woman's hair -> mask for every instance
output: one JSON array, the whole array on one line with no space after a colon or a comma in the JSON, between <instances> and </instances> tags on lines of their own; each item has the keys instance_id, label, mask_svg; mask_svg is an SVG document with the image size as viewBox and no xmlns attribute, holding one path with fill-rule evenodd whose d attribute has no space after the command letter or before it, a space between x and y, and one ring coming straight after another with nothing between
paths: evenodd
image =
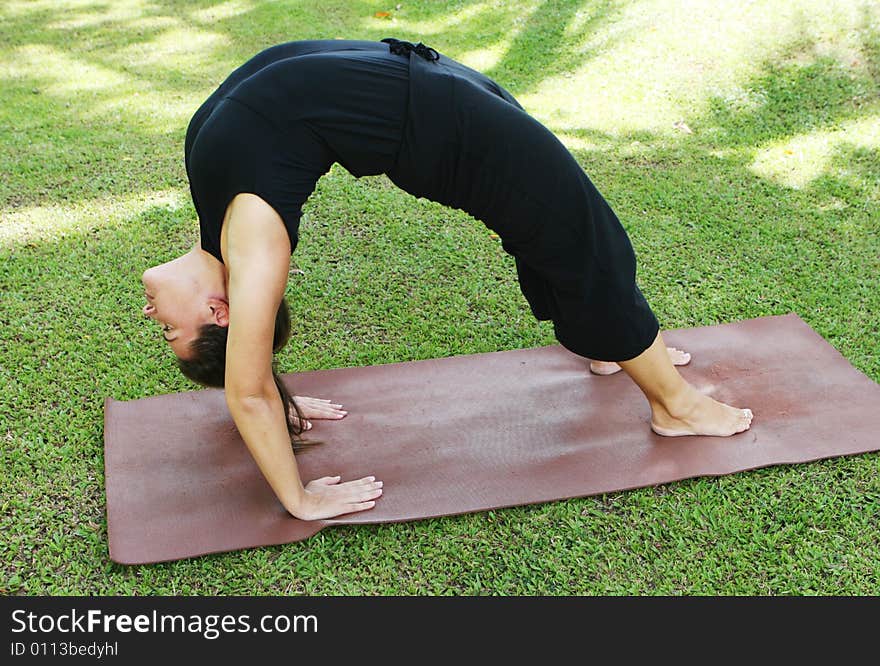
<instances>
[{"instance_id":1,"label":"woman's hair","mask_svg":"<svg viewBox=\"0 0 880 666\"><path fill-rule=\"evenodd\" d=\"M200 329L198 337L190 345L191 357L187 359L178 359L179 368L186 377L199 384L210 387L223 388L225 383L226 355L228 328L212 324L204 324ZM280 394L285 410L287 427L294 450L299 451L318 442L304 441L300 436L304 429L305 419L291 394L281 379L273 362L272 372L274 382ZM282 299L276 317L273 339L273 353L282 349L286 344L290 336L290 315L286 300Z\"/></svg>"}]
</instances>

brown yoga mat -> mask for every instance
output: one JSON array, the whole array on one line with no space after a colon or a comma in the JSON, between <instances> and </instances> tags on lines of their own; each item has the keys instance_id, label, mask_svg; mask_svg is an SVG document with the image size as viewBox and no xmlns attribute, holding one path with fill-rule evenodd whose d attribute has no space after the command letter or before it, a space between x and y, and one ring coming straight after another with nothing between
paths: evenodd
<instances>
[{"instance_id":1,"label":"brown yoga mat","mask_svg":"<svg viewBox=\"0 0 880 666\"><path fill-rule=\"evenodd\" d=\"M796 463L879 450L880 387L854 368L795 314L701 328L666 331L666 343L692 352L693 362L680 370L688 380L717 399L754 410L753 428L731 438L691 437L666 439L650 432L648 403L624 373L603 377L590 375L586 361L556 346L376 366L314 371L284 376L296 394L330 398L343 404L350 414L341 421L316 421L310 436L325 443L297 457L303 479L340 474L348 480L371 474L384 481L385 493L372 510L325 521L305 522L289 516L277 501L237 433L220 390L200 390L124 402L105 400L105 468L110 558L124 564L149 563L306 539L328 525L405 521L626 490L700 476L721 475L772 465Z\"/></svg>"}]
</instances>

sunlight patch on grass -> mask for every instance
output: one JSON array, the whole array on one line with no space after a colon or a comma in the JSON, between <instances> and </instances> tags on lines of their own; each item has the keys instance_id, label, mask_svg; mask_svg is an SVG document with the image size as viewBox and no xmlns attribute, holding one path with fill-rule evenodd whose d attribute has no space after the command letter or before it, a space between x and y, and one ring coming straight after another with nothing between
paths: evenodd
<instances>
[{"instance_id":1,"label":"sunlight patch on grass","mask_svg":"<svg viewBox=\"0 0 880 666\"><path fill-rule=\"evenodd\" d=\"M216 53L230 42L227 36L183 25L164 31L151 40L139 42L118 51L119 58L134 66L143 65L160 65L164 68L183 71L196 67L207 61L212 61Z\"/></svg>"},{"instance_id":2,"label":"sunlight patch on grass","mask_svg":"<svg viewBox=\"0 0 880 666\"><path fill-rule=\"evenodd\" d=\"M111 3L51 3L56 11L70 8L71 4L92 9L92 11L87 11L70 15L52 23L48 27L55 29L72 30L98 26L106 23L126 21L142 17L145 11L157 8L153 3L140 0L115 0Z\"/></svg>"},{"instance_id":3,"label":"sunlight patch on grass","mask_svg":"<svg viewBox=\"0 0 880 666\"><path fill-rule=\"evenodd\" d=\"M457 27L461 27L480 19L481 15L492 10L492 3L485 2L474 4L456 11L451 11L441 16L434 16L426 20L414 20L392 15L392 20L384 19L379 19L373 16L366 17L360 22L364 28L372 30L383 23L393 24L396 29L401 29L419 35L437 35Z\"/></svg>"},{"instance_id":4,"label":"sunlight patch on grass","mask_svg":"<svg viewBox=\"0 0 880 666\"><path fill-rule=\"evenodd\" d=\"M833 129L813 132L800 135L762 147L758 150L750 168L752 172L783 186L800 190L831 169L833 159L845 145L856 148L875 149L880 148L880 115L874 115L854 121L846 122Z\"/></svg>"},{"instance_id":5,"label":"sunlight patch on grass","mask_svg":"<svg viewBox=\"0 0 880 666\"><path fill-rule=\"evenodd\" d=\"M492 69L500 62L510 45L510 40L507 39L492 46L458 53L455 59L469 67L479 71L486 71Z\"/></svg>"},{"instance_id":6,"label":"sunlight patch on grass","mask_svg":"<svg viewBox=\"0 0 880 666\"><path fill-rule=\"evenodd\" d=\"M527 2L511 3L489 2L475 3L461 8L455 7L446 13L423 20L407 17L407 6L389 22L393 28L414 41L422 40L458 61L478 71L489 72L502 64L510 54L510 50L523 31L528 29L536 11L540 11L545 4L538 0ZM455 37L462 33L471 33L480 36L477 40L472 39L460 40ZM365 27L375 30L377 23L375 17L363 21Z\"/></svg>"},{"instance_id":7,"label":"sunlight patch on grass","mask_svg":"<svg viewBox=\"0 0 880 666\"><path fill-rule=\"evenodd\" d=\"M170 16L160 15L155 15L151 16L147 16L129 21L125 24L130 30L146 31L178 28L181 24L179 19Z\"/></svg>"},{"instance_id":8,"label":"sunlight patch on grass","mask_svg":"<svg viewBox=\"0 0 880 666\"><path fill-rule=\"evenodd\" d=\"M204 23L210 23L214 21L221 20L244 14L253 10L255 6L254 2L250 2L243 0L230 0L213 6L199 10L193 11L188 15L194 20Z\"/></svg>"},{"instance_id":9,"label":"sunlight patch on grass","mask_svg":"<svg viewBox=\"0 0 880 666\"><path fill-rule=\"evenodd\" d=\"M146 209L159 206L175 210L188 204L188 193L180 190L154 190L123 196L111 196L62 204L51 204L4 211L0 215L0 249L12 249L19 246L55 239L71 234L84 234L94 229L117 224L133 218Z\"/></svg>"},{"instance_id":10,"label":"sunlight patch on grass","mask_svg":"<svg viewBox=\"0 0 880 666\"><path fill-rule=\"evenodd\" d=\"M581 137L563 132L554 132L557 138L571 151L579 150L584 151L596 151L602 148L599 144Z\"/></svg>"},{"instance_id":11,"label":"sunlight patch on grass","mask_svg":"<svg viewBox=\"0 0 880 666\"><path fill-rule=\"evenodd\" d=\"M587 3L589 7L578 9L573 15L570 21L565 27L564 34L566 38L574 38L585 30L592 19L594 15L594 8L593 3ZM609 33L606 30L602 32Z\"/></svg>"},{"instance_id":12,"label":"sunlight patch on grass","mask_svg":"<svg viewBox=\"0 0 880 666\"><path fill-rule=\"evenodd\" d=\"M48 10L71 9L102 8L107 8L107 2L97 2L94 0L9 0L3 3L3 10L12 15L18 16L32 12L39 12Z\"/></svg>"},{"instance_id":13,"label":"sunlight patch on grass","mask_svg":"<svg viewBox=\"0 0 880 666\"><path fill-rule=\"evenodd\" d=\"M86 118L101 120L108 118L117 118L123 114L141 130L156 133L179 132L181 127L185 127L198 103L207 95L206 91L199 95L189 96L149 90L129 90L97 103L82 115ZM204 89L209 92L211 88Z\"/></svg>"},{"instance_id":14,"label":"sunlight patch on grass","mask_svg":"<svg viewBox=\"0 0 880 666\"><path fill-rule=\"evenodd\" d=\"M73 57L49 45L33 44L17 48L14 58L10 61L8 69L10 76L21 77L43 82L45 92L61 97L68 97L85 92L102 91L121 86L128 82L128 77L120 72Z\"/></svg>"},{"instance_id":15,"label":"sunlight patch on grass","mask_svg":"<svg viewBox=\"0 0 880 666\"><path fill-rule=\"evenodd\" d=\"M760 105L760 93L743 89L743 83L758 75L766 62L805 53L806 57L833 56L849 67L858 48L859 29L864 20L866 3L795 0L790 2L760 3L686 1L676 4L673 12L668 1L651 0L628 4L612 27L589 33L581 49L585 54L585 64L576 71L546 78L536 89L520 96L525 105L543 119L557 126L586 126L616 135L645 129L671 136L675 121L693 119L706 113L709 99L732 97L740 106Z\"/></svg>"},{"instance_id":16,"label":"sunlight patch on grass","mask_svg":"<svg viewBox=\"0 0 880 666\"><path fill-rule=\"evenodd\" d=\"M152 85L140 77L95 64L72 56L48 45L27 45L16 50L15 58L8 65L3 75L30 79L38 83L41 91L74 105L82 118L103 120L108 118L117 119L122 113L140 128L159 132L176 131L191 115L196 98L154 89ZM201 40L194 38L191 42L203 49L222 40L207 38ZM127 55L122 60L134 61L134 56ZM178 55L182 60L191 56Z\"/></svg>"}]
</instances>

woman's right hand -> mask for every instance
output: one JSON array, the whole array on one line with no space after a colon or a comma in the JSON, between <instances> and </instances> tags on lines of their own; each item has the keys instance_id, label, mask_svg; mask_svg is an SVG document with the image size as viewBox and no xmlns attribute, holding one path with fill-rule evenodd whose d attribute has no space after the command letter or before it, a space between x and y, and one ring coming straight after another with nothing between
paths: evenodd
<instances>
[{"instance_id":1,"label":"woman's right hand","mask_svg":"<svg viewBox=\"0 0 880 666\"><path fill-rule=\"evenodd\" d=\"M358 480L341 483L341 476L319 478L308 483L300 505L292 515L304 520L315 520L329 518L344 514L366 510L374 507L376 498L381 496L383 483L372 476L365 477Z\"/></svg>"}]
</instances>

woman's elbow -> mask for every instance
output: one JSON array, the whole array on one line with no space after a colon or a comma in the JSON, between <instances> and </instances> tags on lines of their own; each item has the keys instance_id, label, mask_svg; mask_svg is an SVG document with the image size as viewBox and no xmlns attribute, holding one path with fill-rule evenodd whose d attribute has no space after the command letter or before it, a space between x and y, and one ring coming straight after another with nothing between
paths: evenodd
<instances>
[{"instance_id":1,"label":"woman's elbow","mask_svg":"<svg viewBox=\"0 0 880 666\"><path fill-rule=\"evenodd\" d=\"M267 404L278 398L278 392L273 383L268 384L251 382L232 382L225 385L225 397L227 405L230 409L243 409L247 410L263 408Z\"/></svg>"}]
</instances>

